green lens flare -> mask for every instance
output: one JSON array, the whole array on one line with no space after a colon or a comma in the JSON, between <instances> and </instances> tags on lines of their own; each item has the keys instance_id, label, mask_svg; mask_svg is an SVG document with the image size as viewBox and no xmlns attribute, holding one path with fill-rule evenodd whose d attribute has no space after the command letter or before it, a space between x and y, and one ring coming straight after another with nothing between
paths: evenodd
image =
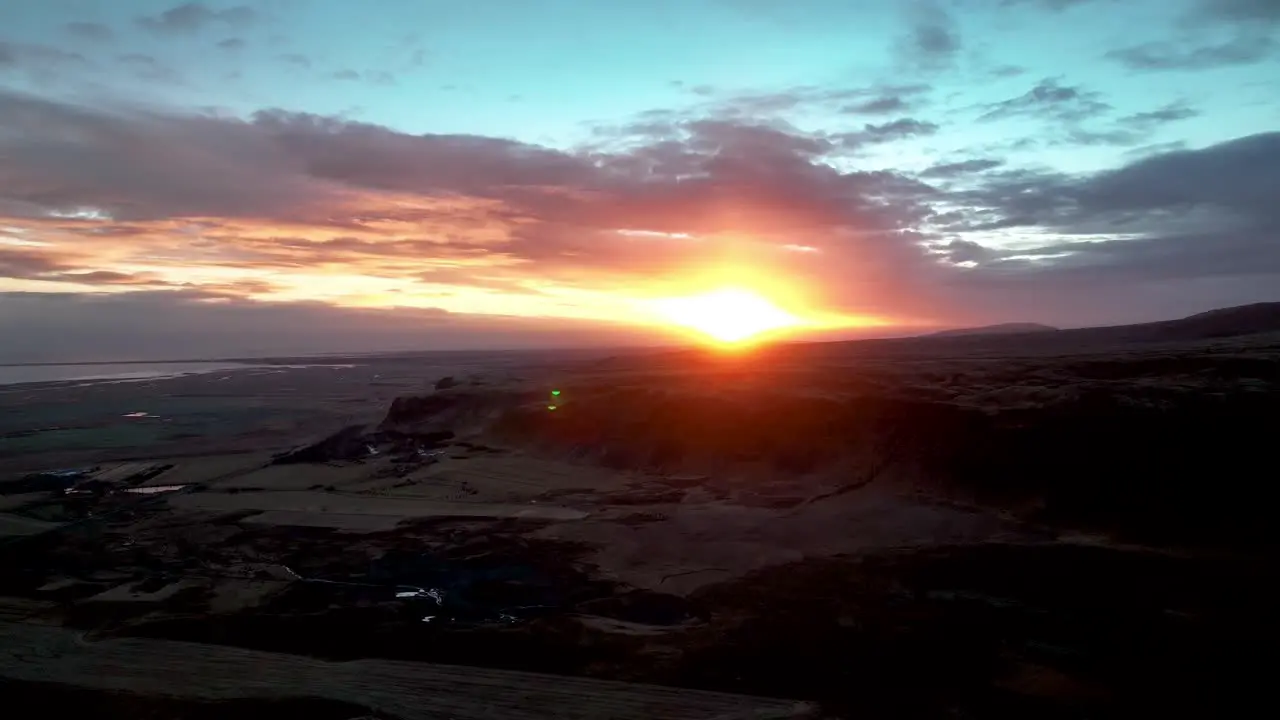
<instances>
[{"instance_id":1,"label":"green lens flare","mask_svg":"<svg viewBox=\"0 0 1280 720\"><path fill-rule=\"evenodd\" d=\"M552 396L558 396L562 393L561 392L560 390L552 390L551 393Z\"/></svg>"}]
</instances>

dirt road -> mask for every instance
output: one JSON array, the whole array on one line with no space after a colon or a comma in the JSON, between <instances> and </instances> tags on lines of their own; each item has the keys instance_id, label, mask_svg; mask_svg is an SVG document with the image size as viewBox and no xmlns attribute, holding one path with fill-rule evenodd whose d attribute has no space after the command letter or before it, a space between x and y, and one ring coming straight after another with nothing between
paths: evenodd
<instances>
[{"instance_id":1,"label":"dirt road","mask_svg":"<svg viewBox=\"0 0 1280 720\"><path fill-rule=\"evenodd\" d=\"M373 660L333 663L304 657L190 643L129 638L86 641L73 631L56 627L0 622L0 677L16 681L51 682L96 689L199 700L221 700L241 698L319 698L352 702L380 715L406 719L507 720L614 718L619 720L660 718L721 720L811 717L814 709L804 703L595 680L455 666Z\"/></svg>"}]
</instances>

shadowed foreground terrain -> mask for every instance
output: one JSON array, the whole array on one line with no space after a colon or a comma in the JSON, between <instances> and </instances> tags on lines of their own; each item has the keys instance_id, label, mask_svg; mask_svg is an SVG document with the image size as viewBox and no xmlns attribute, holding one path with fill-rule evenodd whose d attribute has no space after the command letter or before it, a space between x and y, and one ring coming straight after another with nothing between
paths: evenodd
<instances>
[{"instance_id":1,"label":"shadowed foreground terrain","mask_svg":"<svg viewBox=\"0 0 1280 720\"><path fill-rule=\"evenodd\" d=\"M0 402L73 415L77 406L98 413L78 421L77 469L48 475L60 446L39 426L7 430L24 444L0 447L15 472L3 478L0 602L5 637L31 650L0 656L7 692L47 699L54 690L29 681L86 685L82 693L133 691L105 705L160 717L203 717L212 702L313 702L318 716L430 717L432 701L464 718L492 711L466 681L446 682L407 711L403 694L343 689L354 668L391 667L415 677L502 678L506 718L552 703L546 717L1125 717L1233 713L1268 688L1262 659L1274 644L1273 438L1280 427L1280 316L1266 305L1151 326L777 347L733 355L689 351L597 356L466 358L411 356L334 360L341 368L238 373L125 385L26 387L0 394ZM577 694L552 700L519 687L563 683L498 671L551 673L643 685L565 684ZM218 679L228 653L278 674L276 682ZM162 686L109 679L141 677L176 652L191 665ZM108 441L126 432L155 439L132 447ZM683 695L650 684L734 695ZM638 701L619 710L611 691ZM155 417L115 418L138 409Z\"/></svg>"}]
</instances>

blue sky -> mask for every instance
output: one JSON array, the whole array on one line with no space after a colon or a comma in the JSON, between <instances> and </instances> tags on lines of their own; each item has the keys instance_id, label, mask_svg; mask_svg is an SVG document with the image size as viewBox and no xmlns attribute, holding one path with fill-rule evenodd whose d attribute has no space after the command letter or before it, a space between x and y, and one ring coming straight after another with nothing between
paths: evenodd
<instances>
[{"instance_id":1,"label":"blue sky","mask_svg":"<svg viewBox=\"0 0 1280 720\"><path fill-rule=\"evenodd\" d=\"M301 139L313 164L337 128L375 128L403 150L397 161L470 135L505 151L500 160L469 157L479 142L360 183L308 169L295 179L299 193L395 192L394 203L437 203L446 194L515 207L545 228L551 220L496 190L531 156L629 169L679 147L705 160L731 153L778 162L782 144L811 171L839 173L845 180L890 176L918 184L894 209L894 233L909 233L921 261L891 255L894 269L934 288L1007 283L1014 272L1079 272L1084 245L1154 239L1171 208L1144 206L1142 221L1078 217L1089 184L1164 154L1212 168L1212 159L1187 154L1273 133L1280 124L1280 4L1270 0L650 0L642 4L567 0L381 1L369 4L326 0L178 3L173 0L43 0L0 7L0 88L11 108L39 105L42 113L88 112L97 122L156 131L180 148L161 158L112 160L120 176L162 181L168 172L231 177L244 168L223 167L254 142L282 143L280 130L317 132L323 118L329 139ZM586 278L591 269L552 262L531 247L560 247L601 229L573 221L572 240L526 237L504 224L503 247L461 269L455 256L422 259L450 277L420 293L381 270L342 281L355 295L311 293L278 270L245 272L239 280L276 284L276 301L320 300L343 308L353 298L410 297L414 308L507 315L512 302L531 316L591 305L606 287L639 296L651 291L656 265ZM185 265L161 268L135 245L87 242L84 227L36 227L32 216L67 218L69 206L120 221L152 185L127 199L82 188L81 198L33 189L50 180L54 160L87 151L64 135L36 137L42 126L7 123L0 104L0 142L24 143L31 162L0 180L0 216L11 206L8 247L43 248L26 266L77 263L77 270L179 276L185 288L209 285L227 272L193 249ZM1071 309L1066 288L1034 318L1070 324L1136 320L1259 296L1262 290L1223 292L1216 278L1186 278L1181 294L1167 278L1129 313ZM715 256L740 266L770 242L814 246L843 268L859 259L834 240L850 226L824 211L775 237L762 227L701 226L702 238L719 243ZM847 297L811 266L786 267L839 310L928 323L1003 319L1003 302L984 300L953 318L949 300L932 309ZM0 292L163 292L162 285L100 287L27 271L0 279ZM1233 231L1257 219L1231 200L1216 205L1178 194L1176 211ZM498 163L484 179L421 181L424 166L439 162ZM497 298L486 272L537 290L538 302ZM626 194L612 180L557 177L575 192ZM156 168L196 147L219 168ZM275 132L272 140L226 137L225 155L202 144L246 128ZM657 269L677 276L709 261L699 250ZM226 187L199 187L202 223L223 215L209 204ZM152 211L147 222L191 222L190 210ZM755 193L764 186L731 176L734 193ZM731 232L752 235L752 248L722 244ZM255 222L279 222L277 210L255 210ZM598 251L599 243L557 257L587 257ZM1017 192L1044 202L1018 209ZM937 276L937 263L968 274ZM286 156L304 146L271 144ZM880 188L865 196L889 204ZM718 181L713 168L696 176ZM683 233L672 220L663 232Z\"/></svg>"},{"instance_id":2,"label":"blue sky","mask_svg":"<svg viewBox=\"0 0 1280 720\"><path fill-rule=\"evenodd\" d=\"M919 151L946 152L993 143L1008 131L1034 133L1035 123L1013 121L975 127L979 107L1014 97L1045 77L1097 91L1122 116L1194 99L1205 111L1198 117L1152 136L1153 143L1179 140L1202 146L1275 122L1280 104L1274 63L1239 64L1181 73L1130 72L1106 56L1111 50L1199 35L1207 45L1271 33L1267 29L1180 27L1186 0L1080 1L1055 11L1053 2L982 0L956 2L708 0L618 3L559 0L457 2L388 0L369 6L337 0L202 3L211 16L192 29L155 32L138 21L176 8L172 0L79 2L47 1L5 9L7 39L78 53L98 66L97 71L51 84L38 77L16 78L13 86L190 107L217 107L241 114L276 107L347 117L415 133L465 133L505 137L565 147L583 141L594 123L616 123L656 108L694 108L712 101L813 85L832 88L927 80L947 127ZM902 54L903 37L933 14L943 15L958 39L953 63L941 69L920 69ZM1049 152L1027 158L1027 162L1117 163L1120 153ZM801 121L824 129L857 128L860 118L815 110ZM172 75L172 82L157 81L154 70L119 61L124 55L145 55ZM67 28L76 22L107 27L111 40L85 39ZM218 14L247 6L254 12L250 21L222 20ZM336 79L339 73L360 73L359 80Z\"/></svg>"}]
</instances>

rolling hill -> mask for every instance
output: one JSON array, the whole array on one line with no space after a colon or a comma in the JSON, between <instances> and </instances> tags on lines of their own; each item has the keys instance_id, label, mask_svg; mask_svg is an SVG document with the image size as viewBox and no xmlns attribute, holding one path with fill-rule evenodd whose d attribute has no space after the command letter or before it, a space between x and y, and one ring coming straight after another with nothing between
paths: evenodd
<instances>
[{"instance_id":1,"label":"rolling hill","mask_svg":"<svg viewBox=\"0 0 1280 720\"><path fill-rule=\"evenodd\" d=\"M1003 335L1059 331L1056 327L1035 323L1004 323L979 327L951 329L928 334L922 337L951 337Z\"/></svg>"}]
</instances>

